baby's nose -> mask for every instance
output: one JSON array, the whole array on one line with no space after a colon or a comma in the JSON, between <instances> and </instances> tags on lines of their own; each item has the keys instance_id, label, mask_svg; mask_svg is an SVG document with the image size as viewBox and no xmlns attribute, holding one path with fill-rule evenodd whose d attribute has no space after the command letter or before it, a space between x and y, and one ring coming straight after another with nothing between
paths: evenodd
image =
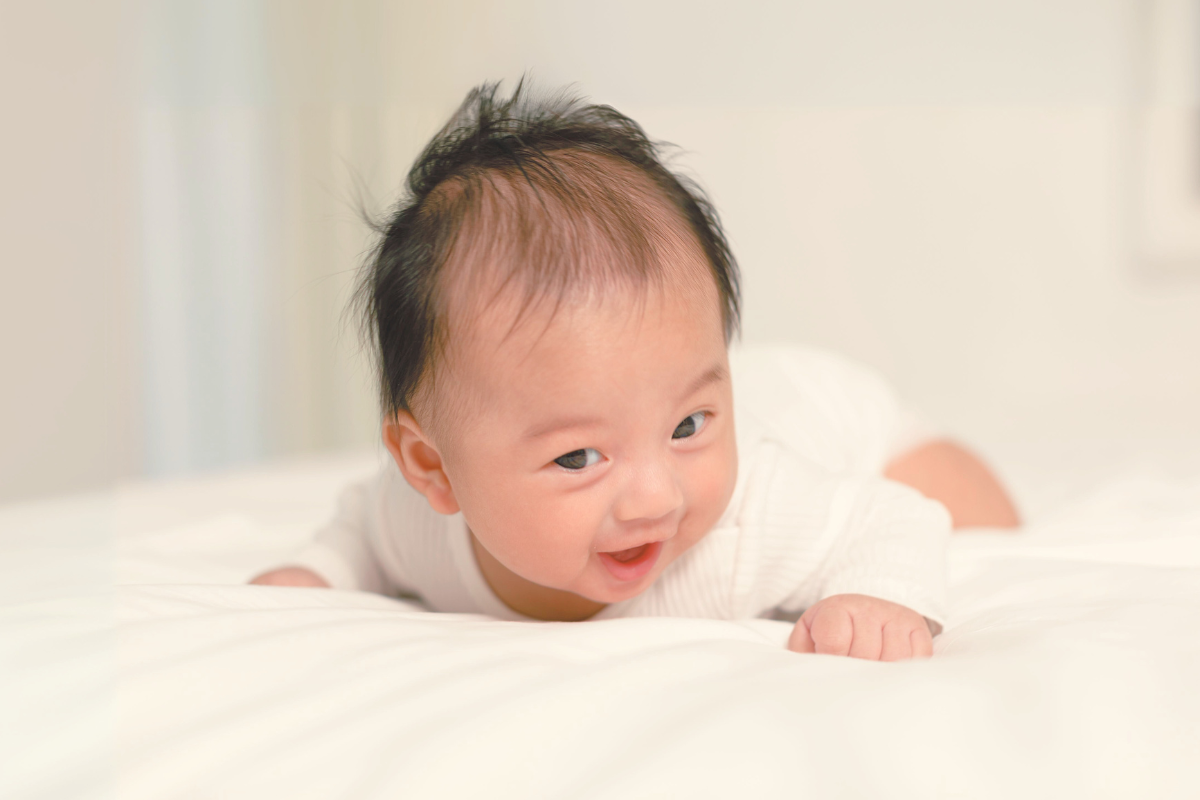
<instances>
[{"instance_id":1,"label":"baby's nose","mask_svg":"<svg viewBox=\"0 0 1200 800\"><path fill-rule=\"evenodd\" d=\"M614 514L619 521L626 522L657 520L674 512L683 504L684 496L675 473L665 464L649 463L631 471L614 508Z\"/></svg>"}]
</instances>

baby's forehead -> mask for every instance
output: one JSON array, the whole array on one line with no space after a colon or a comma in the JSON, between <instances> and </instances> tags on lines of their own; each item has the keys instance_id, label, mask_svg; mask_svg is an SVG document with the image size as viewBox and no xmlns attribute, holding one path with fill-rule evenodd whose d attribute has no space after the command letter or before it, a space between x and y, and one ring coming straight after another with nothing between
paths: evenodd
<instances>
[{"instance_id":1,"label":"baby's forehead","mask_svg":"<svg viewBox=\"0 0 1200 800\"><path fill-rule=\"evenodd\" d=\"M522 309L522 297L512 291L474 318L458 320L439 359L436 397L460 407L459 419L525 419L549 408L589 408L599 403L607 413L625 403L669 393L677 382L666 378L692 362L697 348L709 354L724 352L724 334L717 292L711 281L707 293L700 285L675 287L678 291L668 292L649 287L644 292L615 292L595 301L573 300L556 305L543 301ZM621 397L616 406L606 405L606 398Z\"/></svg>"},{"instance_id":2,"label":"baby's forehead","mask_svg":"<svg viewBox=\"0 0 1200 800\"><path fill-rule=\"evenodd\" d=\"M716 286L697 253L690 263L682 260L640 281L622 280L581 282L575 285L539 287L522 278L501 285L494 281L462 287L459 300L444 318L443 350L478 356L473 361L485 364L500 354L521 358L536 358L548 350L570 349L583 359L590 350L626 347L631 339L650 335L664 324L664 305L691 307L693 319L711 319L715 333L723 338L723 329Z\"/></svg>"},{"instance_id":3,"label":"baby's forehead","mask_svg":"<svg viewBox=\"0 0 1200 800\"><path fill-rule=\"evenodd\" d=\"M431 355L421 406L443 432L470 428L470 419L481 420L502 410L511 419L549 403L570 405L589 400L589 387L599 378L604 387L620 380L616 374L637 351L655 353L673 363L692 343L709 340L714 351L723 351L725 342L719 294L714 279L704 274L704 263L686 267L680 264L665 275L662 283L608 287L597 292L569 294L562 297L533 293L516 284L499 290L474 288L474 303L464 303L443 319L443 332ZM691 280L679 279L690 272Z\"/></svg>"}]
</instances>

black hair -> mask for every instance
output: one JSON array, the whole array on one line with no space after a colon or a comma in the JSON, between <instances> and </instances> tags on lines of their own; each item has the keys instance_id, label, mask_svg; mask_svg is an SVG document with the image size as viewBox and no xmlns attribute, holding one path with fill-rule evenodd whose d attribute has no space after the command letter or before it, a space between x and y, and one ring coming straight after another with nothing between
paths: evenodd
<instances>
[{"instance_id":1,"label":"black hair","mask_svg":"<svg viewBox=\"0 0 1200 800\"><path fill-rule=\"evenodd\" d=\"M426 146L408 173L404 197L377 229L381 236L363 268L355 297L366 337L375 356L384 415L411 410L412 399L445 335L445 267L467 250L493 264L501 250L511 274L525 280L527 301L556 289L559 300L581 282L609 279L661 280L654 212L665 210L672 219L658 220L658 227L674 227L700 247L718 291L727 344L740 327L739 271L711 202L694 182L669 170L661 156L667 145L651 141L637 123L608 106L588 104L564 92L533 97L522 79L508 98L498 95L499 83L485 83L471 90L451 119ZM599 258L584 251L599 247L607 251Z\"/></svg>"}]
</instances>

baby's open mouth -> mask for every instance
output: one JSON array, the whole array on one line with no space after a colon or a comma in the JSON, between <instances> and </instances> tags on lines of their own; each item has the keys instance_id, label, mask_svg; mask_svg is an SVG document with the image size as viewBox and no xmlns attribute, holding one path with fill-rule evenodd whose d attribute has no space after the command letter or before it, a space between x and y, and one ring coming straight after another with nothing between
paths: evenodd
<instances>
[{"instance_id":1,"label":"baby's open mouth","mask_svg":"<svg viewBox=\"0 0 1200 800\"><path fill-rule=\"evenodd\" d=\"M608 553L611 557L623 563L631 561L642 555L650 544L644 544L635 547L619 551Z\"/></svg>"},{"instance_id":2,"label":"baby's open mouth","mask_svg":"<svg viewBox=\"0 0 1200 800\"><path fill-rule=\"evenodd\" d=\"M659 541L644 544L623 550L608 552L602 552L598 554L600 560L606 567L611 575L621 581L633 581L641 579L653 568L662 550L663 543Z\"/></svg>"}]
</instances>

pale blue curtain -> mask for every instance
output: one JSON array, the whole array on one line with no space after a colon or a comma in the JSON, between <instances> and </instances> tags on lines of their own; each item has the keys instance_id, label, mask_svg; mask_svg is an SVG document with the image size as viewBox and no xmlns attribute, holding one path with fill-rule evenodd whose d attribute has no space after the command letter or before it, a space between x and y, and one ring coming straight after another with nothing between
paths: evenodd
<instances>
[{"instance_id":1,"label":"pale blue curtain","mask_svg":"<svg viewBox=\"0 0 1200 800\"><path fill-rule=\"evenodd\" d=\"M271 323L267 298L274 281L273 245L276 235L269 194L276 182L268 112L272 93L261 4L248 0L210 0L206 2L160 2L147 5L141 126L142 175L144 354L144 435L147 472L161 474L255 460L268 452L264 402Z\"/></svg>"},{"instance_id":2,"label":"pale blue curtain","mask_svg":"<svg viewBox=\"0 0 1200 800\"><path fill-rule=\"evenodd\" d=\"M156 0L145 5L141 124L144 438L146 471L157 476L243 463L269 457L365 446L378 439L378 411L368 366L344 312L358 266L372 239L357 210L379 211L393 200L404 168L425 132L409 136L408 114L389 104L380 40L391 5L359 0L337 3L269 2L265 0Z\"/></svg>"}]
</instances>

